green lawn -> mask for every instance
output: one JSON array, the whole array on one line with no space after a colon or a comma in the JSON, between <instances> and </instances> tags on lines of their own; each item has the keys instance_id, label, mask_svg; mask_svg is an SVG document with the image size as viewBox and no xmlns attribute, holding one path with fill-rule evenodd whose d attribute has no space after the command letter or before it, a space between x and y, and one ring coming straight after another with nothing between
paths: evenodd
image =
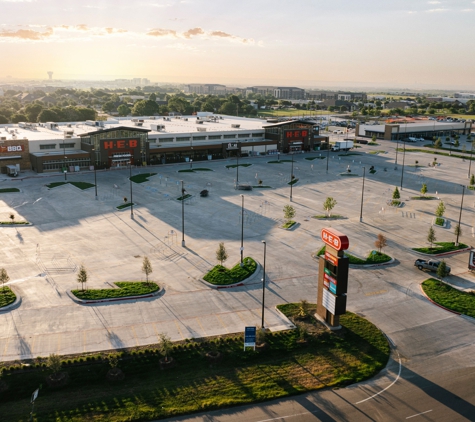
<instances>
[{"instance_id":1,"label":"green lawn","mask_svg":"<svg viewBox=\"0 0 475 422\"><path fill-rule=\"evenodd\" d=\"M344 253L345 257L349 257L349 263L356 265L366 265L383 263L388 262L393 258L383 253L376 251L371 251L366 259L361 259L354 256L347 252ZM315 256L319 256L325 253L326 246L324 245L316 252Z\"/></svg>"},{"instance_id":2,"label":"green lawn","mask_svg":"<svg viewBox=\"0 0 475 422\"><path fill-rule=\"evenodd\" d=\"M95 185L90 183L84 182L77 182L71 181L73 182L54 182L46 185L49 189L68 184L70 184L82 190L85 190L95 186Z\"/></svg>"},{"instance_id":3,"label":"green lawn","mask_svg":"<svg viewBox=\"0 0 475 422\"><path fill-rule=\"evenodd\" d=\"M282 228L287 229L288 229L294 226L297 223L294 221L289 221L285 222L282 226Z\"/></svg>"},{"instance_id":4,"label":"green lawn","mask_svg":"<svg viewBox=\"0 0 475 422\"><path fill-rule=\"evenodd\" d=\"M456 247L454 242L436 242L433 244L437 246L434 247L412 248L412 250L423 253L428 254L438 254L446 252L456 251L458 250L467 248L468 246L460 242L458 246L457 245Z\"/></svg>"},{"instance_id":5,"label":"green lawn","mask_svg":"<svg viewBox=\"0 0 475 422\"><path fill-rule=\"evenodd\" d=\"M237 164L226 165L225 167L229 169L231 168L235 168L239 166L240 167L248 167L252 165L253 164L246 163L245 164L241 164L237 165Z\"/></svg>"},{"instance_id":6,"label":"green lawn","mask_svg":"<svg viewBox=\"0 0 475 422\"><path fill-rule=\"evenodd\" d=\"M143 174L138 174L131 177L130 180L135 183L143 183L149 181L149 178L152 176L156 175L158 173L141 173Z\"/></svg>"},{"instance_id":7,"label":"green lawn","mask_svg":"<svg viewBox=\"0 0 475 422\"><path fill-rule=\"evenodd\" d=\"M29 413L31 392L42 385L35 407L35 421L81 422L87 421L106 422L145 421L176 417L180 415L260 402L325 388L341 387L370 378L383 369L388 362L390 349L387 340L377 327L355 314L348 313L340 317L342 330L335 332L321 329L318 322L307 322L308 326L315 329L308 337L307 344L299 343L297 330L266 334L267 349L264 353L251 350L243 351L243 335L231 335L215 340L196 339L173 345L170 355L178 363L175 367L160 371L159 360L161 356L155 345L145 349L120 352L119 368L125 373L123 382L108 382L105 377L109 367L104 354L70 357L63 360L63 370L69 374L69 386L55 390L46 385L45 378L50 372L37 359L31 368L13 364L12 369L6 370L3 379L10 388L3 392L0 408L2 422L27 422ZM212 350L221 353L222 360L212 363L207 360L205 353ZM292 313L298 304L287 304L278 307L286 314Z\"/></svg>"},{"instance_id":8,"label":"green lawn","mask_svg":"<svg viewBox=\"0 0 475 422\"><path fill-rule=\"evenodd\" d=\"M291 185L292 185L296 184L299 180L298 178L294 178L294 179L286 184Z\"/></svg>"},{"instance_id":9,"label":"green lawn","mask_svg":"<svg viewBox=\"0 0 475 422\"><path fill-rule=\"evenodd\" d=\"M257 263L250 257L247 257L243 259L244 264L241 268L240 263L236 264L231 270L221 265L217 265L203 277L204 280L212 284L217 285L227 285L241 282L251 276L255 271L257 267Z\"/></svg>"},{"instance_id":10,"label":"green lawn","mask_svg":"<svg viewBox=\"0 0 475 422\"><path fill-rule=\"evenodd\" d=\"M432 200L437 199L436 197L430 196L415 196L410 198L413 200Z\"/></svg>"},{"instance_id":11,"label":"green lawn","mask_svg":"<svg viewBox=\"0 0 475 422\"><path fill-rule=\"evenodd\" d=\"M131 207L134 204L129 202L124 204L123 204L116 207L116 208L120 210L123 209Z\"/></svg>"},{"instance_id":12,"label":"green lawn","mask_svg":"<svg viewBox=\"0 0 475 422\"><path fill-rule=\"evenodd\" d=\"M0 193L8 193L19 192L21 191L17 188L2 188L4 189L0 189Z\"/></svg>"},{"instance_id":13,"label":"green lawn","mask_svg":"<svg viewBox=\"0 0 475 422\"><path fill-rule=\"evenodd\" d=\"M256 185L258 186L253 186L253 188L258 188L256 189L263 188L272 188L271 186L265 185Z\"/></svg>"},{"instance_id":14,"label":"green lawn","mask_svg":"<svg viewBox=\"0 0 475 422\"><path fill-rule=\"evenodd\" d=\"M191 197L193 196L190 194L185 194L185 195L178 197L177 200L182 201Z\"/></svg>"},{"instance_id":15,"label":"green lawn","mask_svg":"<svg viewBox=\"0 0 475 422\"><path fill-rule=\"evenodd\" d=\"M116 289L90 289L82 291L83 290L72 290L73 294L80 299L85 300L98 300L112 298L121 298L129 296L133 296L146 295L157 291L160 287L156 284L152 282L148 283L144 282L133 282L128 281L124 282L114 282L120 288Z\"/></svg>"},{"instance_id":16,"label":"green lawn","mask_svg":"<svg viewBox=\"0 0 475 422\"><path fill-rule=\"evenodd\" d=\"M319 219L338 219L345 218L341 215L334 214L329 216L327 215L318 215L312 216L312 218Z\"/></svg>"},{"instance_id":17,"label":"green lawn","mask_svg":"<svg viewBox=\"0 0 475 422\"><path fill-rule=\"evenodd\" d=\"M3 287L0 287L0 308L7 306L14 302L16 300L16 296L11 289L7 286Z\"/></svg>"},{"instance_id":18,"label":"green lawn","mask_svg":"<svg viewBox=\"0 0 475 422\"><path fill-rule=\"evenodd\" d=\"M422 288L429 298L442 306L465 315L475 318L475 294L460 291L436 279L430 278L422 283Z\"/></svg>"}]
</instances>

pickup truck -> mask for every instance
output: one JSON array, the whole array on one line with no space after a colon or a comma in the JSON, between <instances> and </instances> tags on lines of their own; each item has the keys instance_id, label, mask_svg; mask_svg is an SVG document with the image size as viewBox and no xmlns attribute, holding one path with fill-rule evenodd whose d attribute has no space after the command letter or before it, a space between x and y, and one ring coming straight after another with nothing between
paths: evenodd
<instances>
[{"instance_id":1,"label":"pickup truck","mask_svg":"<svg viewBox=\"0 0 475 422\"><path fill-rule=\"evenodd\" d=\"M422 270L437 271L438 268L441 262L441 261L434 260L430 259L432 260L417 259L414 264L414 265L418 267L419 270ZM447 273L450 274L451 269L447 264L446 269L447 267Z\"/></svg>"}]
</instances>

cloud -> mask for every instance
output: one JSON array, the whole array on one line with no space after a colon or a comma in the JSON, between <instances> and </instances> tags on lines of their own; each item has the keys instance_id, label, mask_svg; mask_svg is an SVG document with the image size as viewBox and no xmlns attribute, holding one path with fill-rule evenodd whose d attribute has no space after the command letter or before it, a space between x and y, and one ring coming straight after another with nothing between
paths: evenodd
<instances>
[{"instance_id":1,"label":"cloud","mask_svg":"<svg viewBox=\"0 0 475 422\"><path fill-rule=\"evenodd\" d=\"M460 11L465 12L471 12L475 9L471 9L469 8L467 9L463 9Z\"/></svg>"},{"instance_id":2,"label":"cloud","mask_svg":"<svg viewBox=\"0 0 475 422\"><path fill-rule=\"evenodd\" d=\"M164 8L173 6L173 3L150 3L147 5L154 7L160 8Z\"/></svg>"},{"instance_id":3,"label":"cloud","mask_svg":"<svg viewBox=\"0 0 475 422\"><path fill-rule=\"evenodd\" d=\"M152 29L145 34L149 36L160 37L172 37L176 38L178 33L174 30L159 28L155 28L157 29Z\"/></svg>"},{"instance_id":4,"label":"cloud","mask_svg":"<svg viewBox=\"0 0 475 422\"><path fill-rule=\"evenodd\" d=\"M189 39L193 36L201 35L205 34L205 33L202 28L196 27L198 28L193 28L183 33L183 36L188 39Z\"/></svg>"},{"instance_id":5,"label":"cloud","mask_svg":"<svg viewBox=\"0 0 475 422\"><path fill-rule=\"evenodd\" d=\"M226 32L217 30L218 31L213 31L208 34L211 37L228 39L240 42L246 44L254 44L254 40L252 39L247 39L243 38L227 33Z\"/></svg>"},{"instance_id":6,"label":"cloud","mask_svg":"<svg viewBox=\"0 0 475 422\"><path fill-rule=\"evenodd\" d=\"M408 11L407 13L410 14L414 14L418 12L416 11Z\"/></svg>"},{"instance_id":7,"label":"cloud","mask_svg":"<svg viewBox=\"0 0 475 422\"><path fill-rule=\"evenodd\" d=\"M436 9L432 9L426 11L429 13L438 13L447 11L450 9L442 8L438 8Z\"/></svg>"},{"instance_id":8,"label":"cloud","mask_svg":"<svg viewBox=\"0 0 475 422\"><path fill-rule=\"evenodd\" d=\"M0 31L0 38L12 39L27 40L31 40L35 41L39 40L43 40L53 35L53 28L49 28L44 32L40 32L32 30L26 29L20 29L15 31L5 30Z\"/></svg>"},{"instance_id":9,"label":"cloud","mask_svg":"<svg viewBox=\"0 0 475 422\"><path fill-rule=\"evenodd\" d=\"M117 29L109 27L103 29L107 32L107 34L123 33L127 33L128 31L124 29Z\"/></svg>"},{"instance_id":10,"label":"cloud","mask_svg":"<svg viewBox=\"0 0 475 422\"><path fill-rule=\"evenodd\" d=\"M78 24L80 25L76 25L75 28L82 31L87 31L89 29L86 24Z\"/></svg>"},{"instance_id":11,"label":"cloud","mask_svg":"<svg viewBox=\"0 0 475 422\"><path fill-rule=\"evenodd\" d=\"M429 1L426 3L431 4L441 4L441 1Z\"/></svg>"}]
</instances>

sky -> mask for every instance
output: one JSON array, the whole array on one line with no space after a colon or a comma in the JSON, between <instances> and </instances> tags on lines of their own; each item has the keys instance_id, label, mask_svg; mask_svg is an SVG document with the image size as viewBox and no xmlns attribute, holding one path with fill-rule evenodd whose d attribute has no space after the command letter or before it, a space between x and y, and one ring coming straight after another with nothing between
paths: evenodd
<instances>
[{"instance_id":1,"label":"sky","mask_svg":"<svg viewBox=\"0 0 475 422\"><path fill-rule=\"evenodd\" d=\"M207 0L77 0L0 0L0 77L47 79L47 71L54 71L53 79L108 80L122 78L149 78L152 82L197 83L219 83L227 85L248 86L259 84L310 87L328 86L433 88L475 90L475 0Z\"/></svg>"}]
</instances>

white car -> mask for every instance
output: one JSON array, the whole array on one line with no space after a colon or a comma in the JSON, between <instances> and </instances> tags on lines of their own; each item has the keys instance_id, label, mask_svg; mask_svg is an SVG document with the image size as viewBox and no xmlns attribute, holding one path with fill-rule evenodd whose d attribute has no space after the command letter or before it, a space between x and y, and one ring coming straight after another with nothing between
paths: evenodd
<instances>
[{"instance_id":1,"label":"white car","mask_svg":"<svg viewBox=\"0 0 475 422\"><path fill-rule=\"evenodd\" d=\"M407 142L415 142L419 139L418 138L412 137L408 137L406 141Z\"/></svg>"},{"instance_id":2,"label":"white car","mask_svg":"<svg viewBox=\"0 0 475 422\"><path fill-rule=\"evenodd\" d=\"M343 134L343 131L341 130L335 130L334 129L333 134Z\"/></svg>"},{"instance_id":3,"label":"white car","mask_svg":"<svg viewBox=\"0 0 475 422\"><path fill-rule=\"evenodd\" d=\"M416 137L416 140L419 141L424 141L426 140L422 137Z\"/></svg>"}]
</instances>

